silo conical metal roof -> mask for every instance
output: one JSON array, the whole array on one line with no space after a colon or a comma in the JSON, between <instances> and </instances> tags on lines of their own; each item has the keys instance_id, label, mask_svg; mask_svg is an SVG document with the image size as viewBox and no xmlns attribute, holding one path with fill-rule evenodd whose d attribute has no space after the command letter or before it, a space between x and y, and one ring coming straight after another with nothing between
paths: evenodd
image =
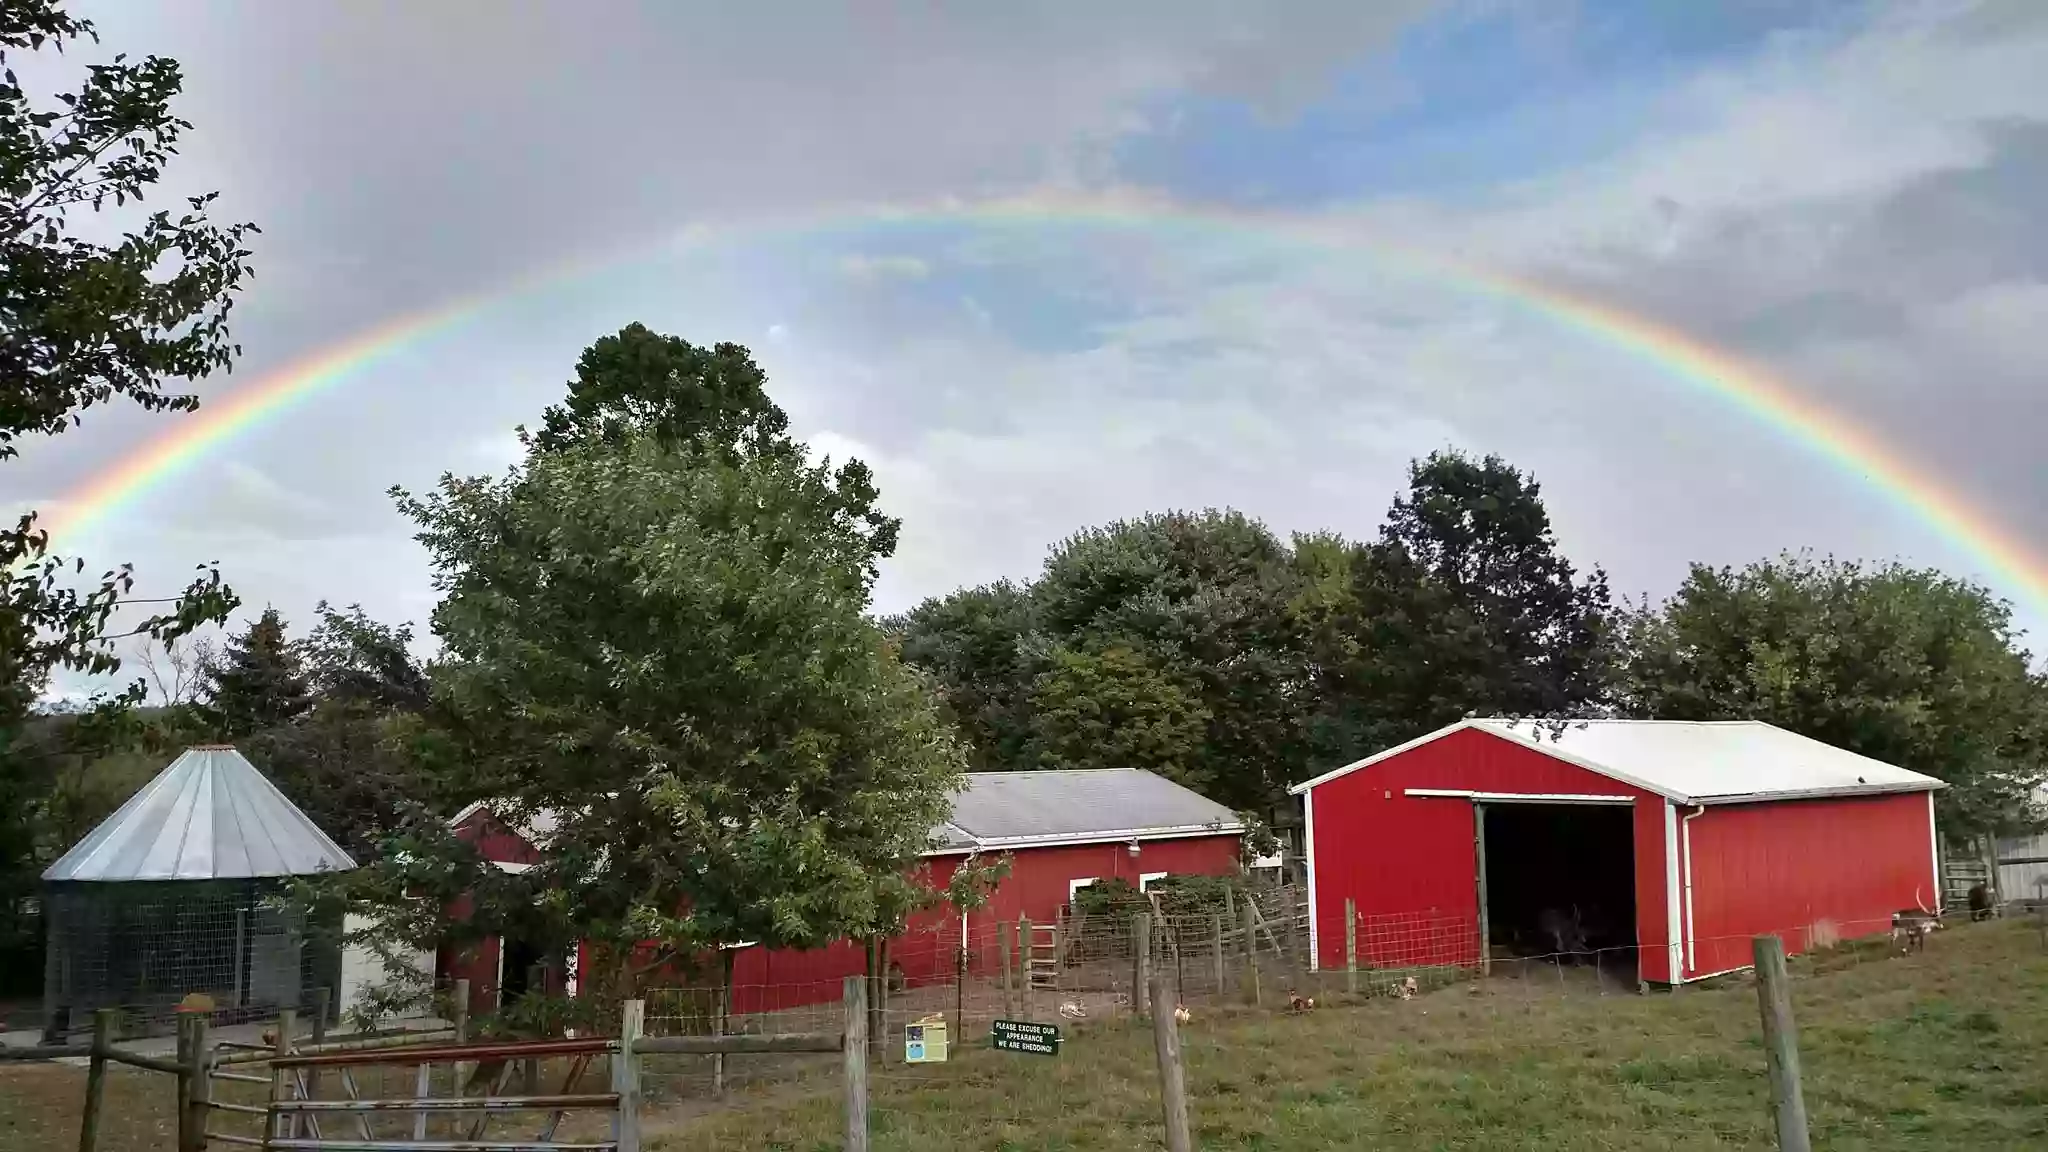
<instances>
[{"instance_id":1,"label":"silo conical metal roof","mask_svg":"<svg viewBox=\"0 0 2048 1152\"><path fill-rule=\"evenodd\" d=\"M355 868L351 857L230 745L192 746L42 874L46 881L114 882L231 879L291 876Z\"/></svg>"}]
</instances>

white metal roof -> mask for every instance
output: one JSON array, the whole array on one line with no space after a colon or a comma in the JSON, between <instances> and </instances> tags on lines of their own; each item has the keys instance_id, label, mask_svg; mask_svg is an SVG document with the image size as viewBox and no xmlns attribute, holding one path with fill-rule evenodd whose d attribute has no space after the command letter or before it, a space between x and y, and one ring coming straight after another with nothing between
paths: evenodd
<instances>
[{"instance_id":1,"label":"white metal roof","mask_svg":"<svg viewBox=\"0 0 2048 1152\"><path fill-rule=\"evenodd\" d=\"M976 848L992 850L1060 844L1240 833L1245 829L1236 812L1162 776L1139 768L1021 771L970 773L954 797L950 821L933 831L942 852Z\"/></svg>"},{"instance_id":2,"label":"white metal roof","mask_svg":"<svg viewBox=\"0 0 2048 1152\"><path fill-rule=\"evenodd\" d=\"M1939 780L1758 721L1538 720L1472 719L1455 724L1289 788L1293 795L1459 731L1474 729L1523 744L1584 769L1688 805L1934 790L1947 786Z\"/></svg>"},{"instance_id":3,"label":"white metal roof","mask_svg":"<svg viewBox=\"0 0 2048 1152\"><path fill-rule=\"evenodd\" d=\"M933 855L1084 843L1243 833L1245 825L1230 809L1160 775L1140 769L1097 769L967 773L953 798L950 819L932 828ZM558 821L555 811L540 808L514 830L531 845L541 849ZM500 822L493 805L478 801L465 807L447 821L456 826L479 811L490 811Z\"/></svg>"},{"instance_id":4,"label":"white metal roof","mask_svg":"<svg viewBox=\"0 0 2048 1152\"><path fill-rule=\"evenodd\" d=\"M201 746L188 749L43 873L44 880L108 882L231 879L301 875L355 868L355 861L238 752L230 746Z\"/></svg>"}]
</instances>

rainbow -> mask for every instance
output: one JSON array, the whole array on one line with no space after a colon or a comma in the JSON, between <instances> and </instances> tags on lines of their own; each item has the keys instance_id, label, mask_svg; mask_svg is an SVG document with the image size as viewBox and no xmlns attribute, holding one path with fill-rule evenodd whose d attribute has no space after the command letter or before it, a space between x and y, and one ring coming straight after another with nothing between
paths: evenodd
<instances>
[{"instance_id":1,"label":"rainbow","mask_svg":"<svg viewBox=\"0 0 2048 1152\"><path fill-rule=\"evenodd\" d=\"M715 229L692 225L652 258L685 254L701 244L741 237L956 224L1101 227L1139 230L1178 225L1329 251L1356 251L1394 271L1500 301L1546 318L1730 405L1855 477L1980 564L1991 578L2015 588L2035 610L2048 614L2048 560L2004 525L1843 414L1809 400L1768 370L1670 327L1587 296L1506 272L1365 238L1338 219L1195 206L1148 197L1061 194L988 201L857 209L743 222ZM56 512L44 519L54 542L76 537L176 476L209 451L299 402L373 369L378 363L520 296L650 257L644 244L628 255L555 266L493 291L392 320L278 369L247 386L216 398L64 496Z\"/></svg>"}]
</instances>

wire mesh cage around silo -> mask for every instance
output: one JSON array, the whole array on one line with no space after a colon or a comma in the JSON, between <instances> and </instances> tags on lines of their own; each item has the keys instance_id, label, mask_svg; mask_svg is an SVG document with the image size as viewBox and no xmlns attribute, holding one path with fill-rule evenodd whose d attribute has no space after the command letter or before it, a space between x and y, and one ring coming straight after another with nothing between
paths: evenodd
<instances>
[{"instance_id":1,"label":"wire mesh cage around silo","mask_svg":"<svg viewBox=\"0 0 2048 1152\"><path fill-rule=\"evenodd\" d=\"M269 1019L286 1007L302 1011L312 1006L315 989L337 984L340 962L339 932L309 925L305 913L284 901L278 884L255 879L105 883L49 883L45 888L43 908L47 930L45 961L45 1031L55 1035L88 1028L95 1009L118 1009L122 1033L130 1036L172 1033L179 1010L206 1012L217 1024Z\"/></svg>"}]
</instances>

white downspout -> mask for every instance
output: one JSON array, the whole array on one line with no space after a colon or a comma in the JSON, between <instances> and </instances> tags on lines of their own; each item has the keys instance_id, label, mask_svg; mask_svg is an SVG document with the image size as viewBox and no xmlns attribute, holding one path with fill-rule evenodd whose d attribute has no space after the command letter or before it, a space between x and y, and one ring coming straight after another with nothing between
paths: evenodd
<instances>
[{"instance_id":1,"label":"white downspout","mask_svg":"<svg viewBox=\"0 0 2048 1152\"><path fill-rule=\"evenodd\" d=\"M1690 825L1691 821L1705 813L1706 805L1696 805L1694 810L1680 819L1683 868L1684 932L1686 951L1686 966L1688 971L1697 971L1696 946L1696 928L1694 920L1693 895L1693 876Z\"/></svg>"}]
</instances>

